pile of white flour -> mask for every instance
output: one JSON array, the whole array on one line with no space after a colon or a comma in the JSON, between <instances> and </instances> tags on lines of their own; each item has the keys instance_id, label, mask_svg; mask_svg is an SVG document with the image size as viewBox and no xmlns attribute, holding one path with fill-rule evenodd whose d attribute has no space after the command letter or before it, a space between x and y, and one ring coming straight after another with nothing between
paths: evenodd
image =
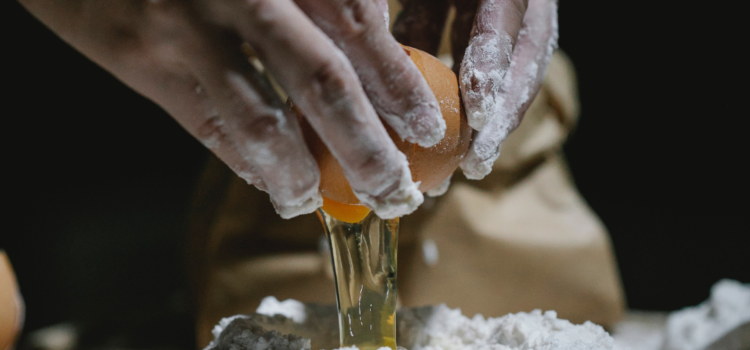
<instances>
[{"instance_id":1,"label":"pile of white flour","mask_svg":"<svg viewBox=\"0 0 750 350\"><path fill-rule=\"evenodd\" d=\"M702 349L711 344L728 332L741 325L750 321L750 284L743 284L737 281L725 279L718 282L711 288L711 296L707 301L697 306L683 309L669 315L666 326L666 333L664 349L669 350L691 350Z\"/></svg>"},{"instance_id":2,"label":"pile of white flour","mask_svg":"<svg viewBox=\"0 0 750 350\"><path fill-rule=\"evenodd\" d=\"M614 348L614 341L603 328L590 322L578 326L566 320L558 319L556 312L535 310L529 313L518 313L496 318L485 318L480 315L469 318L461 314L460 309L451 309L444 305L432 307L406 310L402 313L399 328L399 333L408 328L411 350L594 350ZM304 304L293 300L279 301L273 297L266 297L258 308L257 313L270 316L281 315L298 321L306 318ZM218 336L232 320L224 319L213 333Z\"/></svg>"},{"instance_id":3,"label":"pile of white flour","mask_svg":"<svg viewBox=\"0 0 750 350\"><path fill-rule=\"evenodd\" d=\"M432 313L422 329L423 336L415 342L412 350L575 350L614 349L614 341L602 327L589 322L576 326L567 320L558 319L556 312L535 310L529 313L522 312L501 317L486 319L480 315L469 318L461 314L460 309L451 309L443 305L432 307Z\"/></svg>"},{"instance_id":4,"label":"pile of white flour","mask_svg":"<svg viewBox=\"0 0 750 350\"><path fill-rule=\"evenodd\" d=\"M502 317L485 319L480 314L468 319L459 309L451 309L444 305L400 310L397 315L399 345L414 350L597 350L601 349L636 350L698 350L705 349L727 334L750 324L750 285L730 280L723 280L712 286L710 299L699 305L664 315L642 312L642 317L625 321L615 327L615 340L599 326L587 321L580 326L558 318L554 311L508 314ZM309 339L288 334L284 335L262 329L264 319L254 324L251 316L238 316L223 319L214 329L215 339L207 349L212 350L266 350L270 348L282 350L309 350L313 345ZM337 314L334 306L307 305L294 300L279 301L273 297L267 297L260 305L255 316L265 318L271 315L276 324L287 322L313 335L325 333L323 339L330 339L329 344L337 344ZM352 347L338 350L354 350Z\"/></svg>"},{"instance_id":5,"label":"pile of white flour","mask_svg":"<svg viewBox=\"0 0 750 350\"><path fill-rule=\"evenodd\" d=\"M750 348L746 342L750 337L748 325L750 325L750 284L744 284L737 281L725 279L713 285L709 299L699 305L682 309L668 314L659 312L631 311L627 313L624 320L614 326L614 336L617 350L690 350L717 349L729 350ZM742 339L743 335L745 340L738 344L738 337Z\"/></svg>"}]
</instances>

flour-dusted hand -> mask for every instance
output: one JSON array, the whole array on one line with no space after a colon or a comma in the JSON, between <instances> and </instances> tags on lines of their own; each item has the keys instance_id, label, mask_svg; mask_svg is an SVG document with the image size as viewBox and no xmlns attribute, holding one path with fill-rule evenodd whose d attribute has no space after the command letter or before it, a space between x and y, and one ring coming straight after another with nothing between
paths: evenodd
<instances>
[{"instance_id":1,"label":"flour-dusted hand","mask_svg":"<svg viewBox=\"0 0 750 350\"><path fill-rule=\"evenodd\" d=\"M540 88L549 61L557 45L557 3L553 0L528 0L528 9L522 0L481 0L479 6L470 41L460 68L460 84L470 126L477 130L471 147L460 167L469 179L480 179L490 173L494 162L500 154L501 143L520 123L525 112Z\"/></svg>"},{"instance_id":2,"label":"flour-dusted hand","mask_svg":"<svg viewBox=\"0 0 750 350\"><path fill-rule=\"evenodd\" d=\"M452 30L452 51L469 124L475 131L472 145L460 166L469 179L480 179L490 173L493 164L499 155L501 142L519 125L526 110L539 90L548 63L557 45L557 1L550 0L451 0L457 11ZM395 37L407 44L433 52L437 51L443 21L450 5L449 1L406 0L403 12L394 28Z\"/></svg>"},{"instance_id":3,"label":"flour-dusted hand","mask_svg":"<svg viewBox=\"0 0 750 350\"><path fill-rule=\"evenodd\" d=\"M188 131L208 147L240 176L268 193L281 216L287 218L314 211L323 203L318 188L320 177L318 168L306 145L296 119L276 94L265 77L249 64L240 47L246 41L255 49L264 66L290 96L342 166L355 193L377 212L386 212L399 216L415 210L423 198L413 182L404 156L392 142L378 114L403 138L424 146L434 145L443 137L445 126L436 100L419 71L389 33L383 15L388 5L381 0L136 0L20 0L23 5L65 40L127 84L165 109Z\"/></svg>"}]
</instances>

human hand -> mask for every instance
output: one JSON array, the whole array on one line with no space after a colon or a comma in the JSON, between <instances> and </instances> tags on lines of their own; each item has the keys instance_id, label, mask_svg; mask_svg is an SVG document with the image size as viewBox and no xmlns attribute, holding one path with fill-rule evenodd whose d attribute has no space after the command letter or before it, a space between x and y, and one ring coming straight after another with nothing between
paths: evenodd
<instances>
[{"instance_id":1,"label":"human hand","mask_svg":"<svg viewBox=\"0 0 750 350\"><path fill-rule=\"evenodd\" d=\"M394 25L394 35L403 44L415 47L433 54L437 52L446 17L451 3L456 9L456 15L451 32L452 53L454 60L454 69L457 73L469 124L475 131L471 147L460 166L468 179L480 179L490 173L494 162L500 154L500 144L520 123L525 112L539 90L549 61L557 45L557 0L401 0L405 8Z\"/></svg>"},{"instance_id":2,"label":"human hand","mask_svg":"<svg viewBox=\"0 0 750 350\"><path fill-rule=\"evenodd\" d=\"M239 47L244 42L250 43L267 69L300 108L313 128L340 163L357 197L381 216L388 218L411 213L422 201L422 195L412 180L405 157L392 142L378 115L404 139L425 146L435 145L443 136L445 127L437 101L420 73L387 30L387 2L380 0L198 0L194 1L150 0L20 0L25 7L65 40L134 89L161 106L184 127L248 182L267 192L280 215L287 218L311 212L323 204L318 189L320 177L319 170L303 139L298 122L275 93L267 79L249 63Z\"/></svg>"}]
</instances>

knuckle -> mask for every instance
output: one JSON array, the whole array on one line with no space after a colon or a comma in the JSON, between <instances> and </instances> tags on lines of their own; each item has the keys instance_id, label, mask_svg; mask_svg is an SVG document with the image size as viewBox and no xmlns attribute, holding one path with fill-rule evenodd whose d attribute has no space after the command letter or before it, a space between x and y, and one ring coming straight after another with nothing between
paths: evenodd
<instances>
[{"instance_id":1,"label":"knuckle","mask_svg":"<svg viewBox=\"0 0 750 350\"><path fill-rule=\"evenodd\" d=\"M387 159L387 152L383 150L373 150L363 155L355 165L355 169L360 172L365 173L369 173L382 171L385 167Z\"/></svg>"},{"instance_id":2,"label":"knuckle","mask_svg":"<svg viewBox=\"0 0 750 350\"><path fill-rule=\"evenodd\" d=\"M215 115L207 118L200 123L195 130L196 138L202 142L207 147L211 149L218 147L220 143L226 139L226 133L223 120L218 116Z\"/></svg>"},{"instance_id":3,"label":"knuckle","mask_svg":"<svg viewBox=\"0 0 750 350\"><path fill-rule=\"evenodd\" d=\"M372 1L362 0L346 0L341 4L340 13L340 19L336 27L337 30L342 37L342 39L353 40L359 39L367 35L378 26L376 24L382 24L382 21L374 21L374 19L378 19L383 16L377 13L376 5Z\"/></svg>"},{"instance_id":4,"label":"knuckle","mask_svg":"<svg viewBox=\"0 0 750 350\"><path fill-rule=\"evenodd\" d=\"M241 14L240 20L250 19L250 23L258 33L267 33L275 27L278 22L273 2L266 0L238 0L238 8Z\"/></svg>"},{"instance_id":5,"label":"knuckle","mask_svg":"<svg viewBox=\"0 0 750 350\"><path fill-rule=\"evenodd\" d=\"M107 52L113 53L113 56L125 61L141 57L144 52L147 51L149 46L142 36L134 29L128 26L115 26L109 34L110 34L104 42Z\"/></svg>"},{"instance_id":6,"label":"knuckle","mask_svg":"<svg viewBox=\"0 0 750 350\"><path fill-rule=\"evenodd\" d=\"M147 24L142 32L144 47L156 57L166 60L178 60L186 53L191 53L201 48L202 35L201 27L195 15L195 11L188 2L175 0L149 0L145 10Z\"/></svg>"},{"instance_id":7,"label":"knuckle","mask_svg":"<svg viewBox=\"0 0 750 350\"><path fill-rule=\"evenodd\" d=\"M281 111L276 109L268 108L264 108L264 110L252 114L251 117L245 119L242 124L243 133L251 143L268 143L275 139L279 134L281 127L282 120L280 117Z\"/></svg>"},{"instance_id":8,"label":"knuckle","mask_svg":"<svg viewBox=\"0 0 750 350\"><path fill-rule=\"evenodd\" d=\"M345 69L344 64L331 60L327 60L319 65L317 69L315 69L311 80L318 94L316 97L329 104L333 104L344 99L347 94L348 80L344 73Z\"/></svg>"},{"instance_id":9,"label":"knuckle","mask_svg":"<svg viewBox=\"0 0 750 350\"><path fill-rule=\"evenodd\" d=\"M157 30L161 29L162 30L183 27L191 16L191 8L187 2L174 0L148 0L144 11L148 19Z\"/></svg>"}]
</instances>

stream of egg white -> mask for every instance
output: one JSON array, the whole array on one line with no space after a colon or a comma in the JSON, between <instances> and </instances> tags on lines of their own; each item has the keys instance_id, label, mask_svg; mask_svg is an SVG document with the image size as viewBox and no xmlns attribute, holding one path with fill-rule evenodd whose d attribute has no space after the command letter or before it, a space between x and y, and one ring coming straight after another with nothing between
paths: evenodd
<instances>
[{"instance_id":1,"label":"stream of egg white","mask_svg":"<svg viewBox=\"0 0 750 350\"><path fill-rule=\"evenodd\" d=\"M397 246L399 219L383 220L372 212L358 223L348 223L338 220L319 208L318 212L323 222L330 245L335 278L339 319L340 343L342 347L356 346L360 349L373 350L386 346L396 350L396 324L395 320L396 302L396 282Z\"/></svg>"}]
</instances>

